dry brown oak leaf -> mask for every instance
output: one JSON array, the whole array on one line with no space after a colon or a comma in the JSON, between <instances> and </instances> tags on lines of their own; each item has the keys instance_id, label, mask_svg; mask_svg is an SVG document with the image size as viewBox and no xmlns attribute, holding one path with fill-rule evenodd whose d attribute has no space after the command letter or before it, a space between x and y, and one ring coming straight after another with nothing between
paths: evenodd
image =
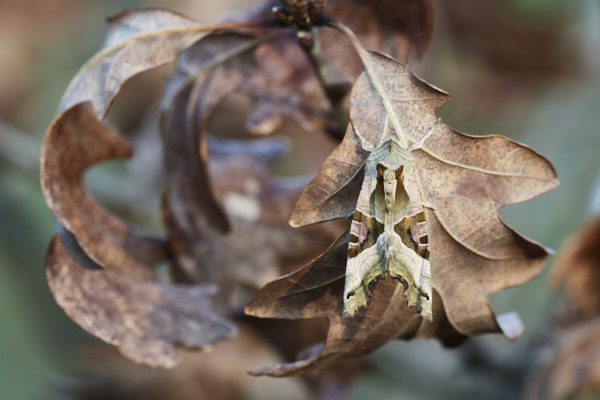
<instances>
[{"instance_id":1,"label":"dry brown oak leaf","mask_svg":"<svg viewBox=\"0 0 600 400\"><path fill-rule=\"evenodd\" d=\"M555 171L547 160L531 149L500 136L475 137L462 134L437 121L435 110L447 100L447 95L416 77L410 68L382 54L360 50L366 71L357 81L352 92L349 129L344 140L325 162L321 171L304 191L290 217L293 227L353 215L357 195L349 196L343 190L347 184L354 185L372 149L376 149L387 137L394 137L404 149L408 150L414 161L417 185L426 219L431 268L432 285L442 296L450 321L462 334L471 335L483 331L497 330L496 322L487 300L487 294L526 282L539 273L547 253L543 247L522 237L504 223L497 212L501 206L527 200L549 190L558 184Z\"/></svg>"},{"instance_id":2,"label":"dry brown oak leaf","mask_svg":"<svg viewBox=\"0 0 600 400\"><path fill-rule=\"evenodd\" d=\"M137 362L156 367L172 367L180 360L175 345L193 348L200 348L212 345L215 341L230 338L236 333L236 328L229 322L212 311L206 297L216 291L214 285L196 286L181 286L157 282L153 272L156 263L169 257L166 242L129 226L100 206L88 195L83 186L82 175L92 165L100 161L131 156L132 150L128 142L113 129L97 119L90 103L83 103L66 110L57 117L47 132L42 151L42 187L47 201L59 224L72 234L83 251L81 257L87 257L104 270L90 271L75 261L58 236L53 239L46 258L46 272L51 291L57 302L74 321L90 333L118 347L123 354Z\"/></svg>"},{"instance_id":3,"label":"dry brown oak leaf","mask_svg":"<svg viewBox=\"0 0 600 400\"><path fill-rule=\"evenodd\" d=\"M447 95L416 77L410 68L384 55L366 51L357 46L366 69L353 88L350 114L351 122L343 142L330 156L314 180L306 187L290 217L290 223L295 227L336 218L349 218L354 212L363 177L362 172L370 151L377 148L384 139L393 136L406 149L413 145L410 152L416 168L418 186L427 225L428 248L430 252L431 285L442 301L446 317L454 329L462 335L468 336L500 330L487 296L502 289L525 283L539 274L548 253L543 247L519 235L502 221L498 213L500 206L530 199L558 185L556 174L550 163L532 149L500 136L474 137L457 132L437 121L434 111L447 100ZM261 291L258 296L262 301L251 303L247 311L254 316L271 317L274 313L263 307L271 300L268 293ZM276 312L280 317L298 315L304 304L300 301ZM376 302L378 283L370 301ZM279 289L270 288L270 293L278 293ZM405 303L401 297L396 301Z\"/></svg>"}]
</instances>

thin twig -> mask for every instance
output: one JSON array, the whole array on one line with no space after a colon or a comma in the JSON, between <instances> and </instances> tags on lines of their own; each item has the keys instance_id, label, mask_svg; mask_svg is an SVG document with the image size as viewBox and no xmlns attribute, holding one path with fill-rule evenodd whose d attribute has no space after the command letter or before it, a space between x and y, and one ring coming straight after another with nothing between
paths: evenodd
<instances>
[{"instance_id":1,"label":"thin twig","mask_svg":"<svg viewBox=\"0 0 600 400\"><path fill-rule=\"evenodd\" d=\"M343 100L347 91L343 89L343 85L335 81L333 75L327 65L314 26L309 30L299 30L297 35L298 41L308 57L331 105L333 116L338 126L334 129L329 129L329 132L335 136L338 140L342 140L344 136L346 127L349 122L349 117L348 110L344 107Z\"/></svg>"}]
</instances>

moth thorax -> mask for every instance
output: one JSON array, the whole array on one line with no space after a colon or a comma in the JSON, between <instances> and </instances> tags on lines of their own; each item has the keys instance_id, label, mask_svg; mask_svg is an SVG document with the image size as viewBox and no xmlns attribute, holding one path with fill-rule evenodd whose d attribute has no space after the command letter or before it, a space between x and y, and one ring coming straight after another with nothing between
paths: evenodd
<instances>
[{"instance_id":1,"label":"moth thorax","mask_svg":"<svg viewBox=\"0 0 600 400\"><path fill-rule=\"evenodd\" d=\"M392 170L387 168L383 168L382 175L383 181L385 202L387 211L392 212L394 206L396 194L398 179L397 170Z\"/></svg>"}]
</instances>

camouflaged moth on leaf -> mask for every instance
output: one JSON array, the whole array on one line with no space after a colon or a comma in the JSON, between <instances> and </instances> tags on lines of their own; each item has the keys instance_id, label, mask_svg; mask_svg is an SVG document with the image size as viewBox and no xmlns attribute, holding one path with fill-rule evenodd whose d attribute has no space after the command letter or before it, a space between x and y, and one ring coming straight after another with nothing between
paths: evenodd
<instances>
[{"instance_id":1,"label":"camouflaged moth on leaf","mask_svg":"<svg viewBox=\"0 0 600 400\"><path fill-rule=\"evenodd\" d=\"M405 284L408 303L427 320L427 259L431 270L431 294L442 297L450 323L465 336L501 330L488 300L489 294L530 281L539 273L548 254L544 247L520 235L504 223L498 212L502 206L528 200L555 187L558 183L552 164L531 149L501 136L476 137L463 134L438 121L434 111L447 101L448 95L417 77L408 66L383 54L365 50L349 29L335 20L329 25L343 32L353 43L363 63L364 71L352 89L349 126L344 139L323 164L322 169L302 193L289 219L291 226L301 226L338 218L354 218L343 300L345 317L353 315L363 306L370 307L369 294L388 273ZM384 185L386 170L390 189L395 196L386 195ZM390 215L386 234L386 212ZM399 187L392 191L394 179Z\"/></svg>"},{"instance_id":2,"label":"camouflaged moth on leaf","mask_svg":"<svg viewBox=\"0 0 600 400\"><path fill-rule=\"evenodd\" d=\"M449 95L417 77L407 65L382 53L367 51L352 32L340 22L329 19L325 24L342 32L350 39L363 64L363 72L355 82L350 99L350 122L343 140L324 162L322 168L302 192L289 218L290 225L298 227L339 218L353 218L351 229L339 238L322 256L295 272L281 277L262 288L246 306L246 314L266 318L300 319L326 317L329 321L327 336L318 354L314 351L294 362L263 367L251 371L253 375L288 376L317 371L343 358L366 355L391 340L438 337L448 346L460 345L467 337L492 332L503 332L507 339L514 340L519 334L506 323L507 318L497 318L489 303L489 294L528 282L540 273L548 252L544 247L520 235L506 224L498 213L502 206L528 200L557 186L556 172L549 161L528 147L497 135L481 137L463 134L440 122L435 111L447 101Z\"/></svg>"},{"instance_id":3,"label":"camouflaged moth on leaf","mask_svg":"<svg viewBox=\"0 0 600 400\"><path fill-rule=\"evenodd\" d=\"M379 280L389 271L392 277L399 279L405 287L409 305L413 306L427 319L432 320L432 303L431 270L429 262L429 251L427 243L427 227L422 200L417 179L417 167L410 151L421 147L438 123L436 123L420 141L405 148L401 145L398 138L392 135L384 139L376 149L356 131L366 151L372 151L366 161L363 184L358 199L351 226L344 296L344 317L352 316L362 306L366 306L374 285Z\"/></svg>"}]
</instances>

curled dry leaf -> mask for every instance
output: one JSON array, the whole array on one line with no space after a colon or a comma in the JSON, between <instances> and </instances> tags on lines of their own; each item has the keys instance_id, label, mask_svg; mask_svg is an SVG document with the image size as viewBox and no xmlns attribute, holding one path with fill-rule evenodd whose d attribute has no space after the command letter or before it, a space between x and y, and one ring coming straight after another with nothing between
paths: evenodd
<instances>
[{"instance_id":1,"label":"curled dry leaf","mask_svg":"<svg viewBox=\"0 0 600 400\"><path fill-rule=\"evenodd\" d=\"M104 117L122 85L129 79L139 73L155 68L173 61L178 54L214 28L204 26L179 14L161 9L136 9L123 12L109 19L110 28L101 50L84 65L72 80L61 102L59 111L63 111L79 103L90 101L98 118Z\"/></svg>"},{"instance_id":2,"label":"curled dry leaf","mask_svg":"<svg viewBox=\"0 0 600 400\"><path fill-rule=\"evenodd\" d=\"M223 210L214 197L207 166L207 155L205 139L207 121L214 108L228 95L237 89L243 81L246 73L253 68L252 51L261 43L260 39L240 34L226 33L206 37L182 54L178 61L179 74L170 80L163 103L161 128L165 150L165 163L168 185L165 196L168 207L178 209L188 209L187 212L208 220L211 225L221 232L227 232L231 227ZM194 218L188 218L188 221L179 221L184 226L194 223Z\"/></svg>"},{"instance_id":3,"label":"curled dry leaf","mask_svg":"<svg viewBox=\"0 0 600 400\"><path fill-rule=\"evenodd\" d=\"M304 129L311 131L329 126L335 123L332 119L329 103L314 71L302 49L295 43L296 39L291 36L262 46L257 52L258 68L243 85L243 91L249 94L254 100L247 122L249 131L260 134L272 133L287 118L295 118ZM433 9L429 0L409 1L371 1L357 0L347 1L329 0L324 14L333 16L350 27L357 35L367 48L388 53L406 62L410 49L415 47L420 55L424 53L430 41L433 27ZM342 85L355 80L362 70L360 59L355 55L351 45L334 32L319 29L317 37L321 43L327 64L335 80ZM246 13L242 19L255 20L267 18L272 15L271 8L281 3L277 1L266 1L254 10Z\"/></svg>"},{"instance_id":4,"label":"curled dry leaf","mask_svg":"<svg viewBox=\"0 0 600 400\"><path fill-rule=\"evenodd\" d=\"M58 116L48 129L42 148L41 169L41 184L46 201L58 223L73 235L87 256L101 267L115 269L143 279L153 276L153 263L168 258L168 251L165 240L155 237L128 225L99 205L86 191L82 181L83 175L88 168L102 160L129 158L132 154L132 147L116 130L97 120L93 110L89 103L82 103L67 110Z\"/></svg>"},{"instance_id":5,"label":"curled dry leaf","mask_svg":"<svg viewBox=\"0 0 600 400\"><path fill-rule=\"evenodd\" d=\"M190 287L176 286L171 284L139 280L115 270L97 271L86 270L73 260L62 244L59 236L55 236L49 247L46 259L46 272L49 286L55 299L71 319L88 332L117 347L127 357L136 362L154 367L172 368L181 360L174 346L179 345L190 348L200 348L210 346L217 341L233 337L237 330L230 322L214 313L206 304L206 296L216 293L216 287L210 285Z\"/></svg>"},{"instance_id":6,"label":"curled dry leaf","mask_svg":"<svg viewBox=\"0 0 600 400\"><path fill-rule=\"evenodd\" d=\"M558 313L545 333L545 337L538 350L543 356L541 365L528 381L524 399L548 399L553 400L568 399L593 393L600 393L600 311L600 296L597 291L600 284L600 218L596 217L565 241L558 254L550 274L549 282L553 287L562 289L562 297Z\"/></svg>"},{"instance_id":7,"label":"curled dry leaf","mask_svg":"<svg viewBox=\"0 0 600 400\"><path fill-rule=\"evenodd\" d=\"M348 218L355 208L365 214L360 206L377 207L376 195L385 196L386 210L371 209L372 213L390 214L394 201L383 187L390 166L370 156L382 151L390 156L402 154L402 161L394 176L398 183L389 193L407 197L418 206L414 212L422 216L418 235L416 225L386 227L385 235L391 237L393 232L400 233L404 244L415 249L427 246L427 252L420 257L430 264L432 291L440 296L424 295L433 303L438 296L443 304L446 318L456 332L468 336L501 330L488 301L489 294L527 282L539 273L548 254L543 247L520 236L503 222L498 213L500 206L529 199L557 186L556 174L550 163L533 150L500 136L474 137L457 132L438 121L434 111L447 100L447 95L416 77L410 68L385 55L365 51L347 28L333 23L352 39L366 69L357 81L352 92L350 115L351 123L344 140L325 162L320 172L304 190L290 218L291 225L300 226L335 218ZM353 291L337 297L330 294L329 301L338 305L345 301L358 319L365 313L376 312L385 280L374 284L386 276L389 267L388 254L396 254L397 248L389 245L381 250L380 262L359 265L358 272L351 268L354 243L363 244L371 237L370 245L375 245L378 233L374 226L383 222L374 217L372 222L358 221L366 232L351 230L354 237L347 250L346 281L359 277L370 300L365 310L361 303L352 304ZM269 304L276 299L292 297L298 289L277 283L276 290L264 288L249 306L248 312L256 316L273 317ZM365 200L357 199L359 192L349 197L347 185L356 186L366 163L377 162L377 174L382 174L381 192L369 189ZM300 299L276 310L280 317L301 318L304 309L313 310L309 299ZM425 286L417 286L408 271L389 271L406 285L410 304L417 305L410 293L425 291ZM316 368L311 360L302 365L283 366L261 372L272 374L284 374ZM371 182L373 171L365 171L362 190ZM397 296L392 306L406 308L404 296ZM338 322L329 326L334 331L348 323L339 316ZM400 331L406 322L398 318L390 324ZM426 268L418 273L429 280ZM354 354L347 346L342 352ZM407 173L415 170L413 179Z\"/></svg>"},{"instance_id":8,"label":"curled dry leaf","mask_svg":"<svg viewBox=\"0 0 600 400\"><path fill-rule=\"evenodd\" d=\"M279 158L285 149L280 140L265 139L252 142L225 141L217 142L218 150L209 162L206 140L206 122L220 101L237 89L254 66L253 50L266 39L236 33L212 34L201 40L183 54L178 61L180 74L171 80L165 98L162 124L168 183L163 205L164 216L170 244L175 260L174 266L178 279L188 282L216 282L235 292L241 287L254 290L280 275L283 262L301 258L293 265L300 266L324 249L336 236L327 230L310 229L296 232L287 225L287 215L301 189L309 181L303 178L295 179L272 178L269 173L267 161ZM228 237L210 228L233 228ZM224 213L221 203L225 206L228 216ZM212 194L214 189L221 201ZM229 223L229 218L234 220L233 227Z\"/></svg>"},{"instance_id":9,"label":"curled dry leaf","mask_svg":"<svg viewBox=\"0 0 600 400\"><path fill-rule=\"evenodd\" d=\"M90 333L118 346L125 355L139 362L154 366L170 367L177 363L178 357L173 345L178 344L191 347L203 347L235 334L235 327L203 305L206 296L215 292L213 287L180 287L154 282L154 265L168 257L168 249L164 240L144 233L126 224L97 204L86 192L82 183L82 175L91 165L104 160L131 156L131 146L116 131L97 119L90 103L82 103L71 108L59 115L49 129L42 150L42 185L45 197L58 222L83 250L77 257L90 257L104 271L88 271L74 260L57 236L53 241L48 252L46 264L49 283L53 295L59 304L71 318Z\"/></svg>"},{"instance_id":10,"label":"curled dry leaf","mask_svg":"<svg viewBox=\"0 0 600 400\"><path fill-rule=\"evenodd\" d=\"M293 229L287 223L287 217L300 192L309 180L305 177L294 178L273 176L269 170L269 162L279 158L286 148L280 139L266 138L252 141L220 140L216 145L214 140L208 143L211 156L209 166L216 194L223 204L232 223L232 231L226 236L213 231L202 216L187 209L185 214L175 215L181 210L174 210L165 203L164 217L175 259L174 268L178 280L189 282L201 282L207 280L218 283L222 288L222 304L230 306L234 313L241 311L243 305L259 288L280 275L304 264L324 250L345 227L341 224Z\"/></svg>"}]
</instances>

